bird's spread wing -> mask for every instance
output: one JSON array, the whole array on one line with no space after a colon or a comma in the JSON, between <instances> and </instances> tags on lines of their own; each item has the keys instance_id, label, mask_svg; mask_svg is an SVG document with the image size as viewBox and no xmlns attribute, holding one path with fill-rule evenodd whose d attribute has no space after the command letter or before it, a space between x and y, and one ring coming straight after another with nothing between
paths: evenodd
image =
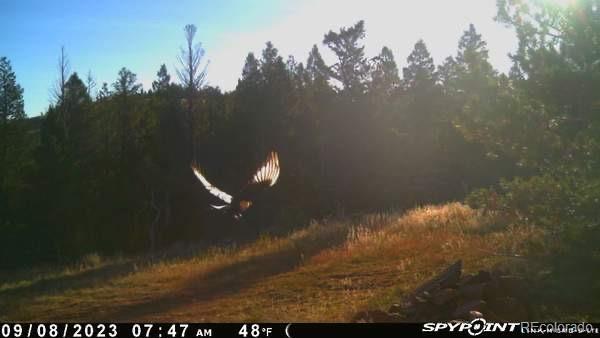
<instances>
[{"instance_id":1,"label":"bird's spread wing","mask_svg":"<svg viewBox=\"0 0 600 338\"><path fill-rule=\"evenodd\" d=\"M280 169L278 156L276 152L271 152L266 160L253 177L250 184L264 184L270 187L276 183L280 173Z\"/></svg>"},{"instance_id":2,"label":"bird's spread wing","mask_svg":"<svg viewBox=\"0 0 600 338\"><path fill-rule=\"evenodd\" d=\"M276 152L271 152L264 163L260 166L252 178L236 196L240 200L248 200L252 201L268 188L273 186L277 181L280 174L280 168L278 156Z\"/></svg>"},{"instance_id":3,"label":"bird's spread wing","mask_svg":"<svg viewBox=\"0 0 600 338\"><path fill-rule=\"evenodd\" d=\"M202 174L200 170L197 166L192 165L192 168L195 175L209 192L220 199L224 202L228 204L231 204L232 200L232 196L222 191L210 183Z\"/></svg>"}]
</instances>

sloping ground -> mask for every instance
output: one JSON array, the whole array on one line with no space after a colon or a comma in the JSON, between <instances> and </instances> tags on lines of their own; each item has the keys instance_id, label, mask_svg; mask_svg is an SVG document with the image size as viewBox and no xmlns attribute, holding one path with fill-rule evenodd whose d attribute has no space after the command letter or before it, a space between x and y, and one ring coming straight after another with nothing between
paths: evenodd
<instances>
[{"instance_id":1,"label":"sloping ground","mask_svg":"<svg viewBox=\"0 0 600 338\"><path fill-rule=\"evenodd\" d=\"M349 321L356 312L366 308L387 308L395 300L458 259L462 259L467 273L489 268L499 263L514 260L513 256L539 254L541 232L531 227L512 227L493 231L489 219L461 204L420 207L404 214L384 214L368 215L353 221L326 220L281 238L265 237L245 247L215 248L197 256L142 264L126 260L103 263L96 267L74 271L58 272L47 277L0 284L0 321L211 321Z\"/></svg>"}]
</instances>

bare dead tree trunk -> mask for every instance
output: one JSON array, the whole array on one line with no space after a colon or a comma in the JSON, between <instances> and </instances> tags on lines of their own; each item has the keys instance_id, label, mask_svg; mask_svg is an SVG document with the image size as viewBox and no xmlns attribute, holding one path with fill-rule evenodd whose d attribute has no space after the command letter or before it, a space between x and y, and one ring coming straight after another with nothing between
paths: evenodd
<instances>
[{"instance_id":1,"label":"bare dead tree trunk","mask_svg":"<svg viewBox=\"0 0 600 338\"><path fill-rule=\"evenodd\" d=\"M92 92L96 85L95 79L93 77L91 70L89 70L87 76L86 80L87 92L91 99L92 96Z\"/></svg>"},{"instance_id":2,"label":"bare dead tree trunk","mask_svg":"<svg viewBox=\"0 0 600 338\"><path fill-rule=\"evenodd\" d=\"M191 152L192 150L191 156L193 162L195 163L197 159L196 157L197 152L197 148L195 130L194 107L193 102L194 104L194 97L195 92L191 87L188 91L188 103L187 116L189 132L191 144Z\"/></svg>"},{"instance_id":3,"label":"bare dead tree trunk","mask_svg":"<svg viewBox=\"0 0 600 338\"><path fill-rule=\"evenodd\" d=\"M161 212L160 208L157 205L155 199L155 193L153 189L151 193L150 205L155 211L155 217L151 224L149 228L149 232L150 246L152 253L156 250L157 246L158 228Z\"/></svg>"},{"instance_id":4,"label":"bare dead tree trunk","mask_svg":"<svg viewBox=\"0 0 600 338\"><path fill-rule=\"evenodd\" d=\"M187 86L187 104L188 102L187 115L189 132L191 144L192 156L192 161L196 162L196 142L194 126L194 98L196 89L194 83L194 76L195 76L193 60L193 39L196 31L196 27L192 25L188 25L185 27L185 31L187 46L187 58L186 63L187 69L187 77L188 81Z\"/></svg>"},{"instance_id":5,"label":"bare dead tree trunk","mask_svg":"<svg viewBox=\"0 0 600 338\"><path fill-rule=\"evenodd\" d=\"M171 195L169 191L167 191L166 193L165 191L164 206L165 214L163 218L164 222L163 228L165 229L169 229L170 228L171 216Z\"/></svg>"},{"instance_id":6,"label":"bare dead tree trunk","mask_svg":"<svg viewBox=\"0 0 600 338\"><path fill-rule=\"evenodd\" d=\"M191 157L192 161L196 160L197 147L196 126L196 120L194 115L195 101L195 97L198 91L202 86L205 80L206 75L207 65L201 68L202 60L205 55L200 43L194 46L194 38L197 30L196 26L192 24L188 24L184 28L186 43L186 47L181 49L181 52L178 58L181 68L177 70L177 74L181 82L186 89L187 95L187 117L188 129L191 145Z\"/></svg>"},{"instance_id":7,"label":"bare dead tree trunk","mask_svg":"<svg viewBox=\"0 0 600 338\"><path fill-rule=\"evenodd\" d=\"M58 67L59 77L56 84L54 93L55 99L58 104L64 100L65 92L65 85L68 79L70 71L70 64L64 46L61 46L61 51L58 62Z\"/></svg>"},{"instance_id":8,"label":"bare dead tree trunk","mask_svg":"<svg viewBox=\"0 0 600 338\"><path fill-rule=\"evenodd\" d=\"M59 113L65 137L68 139L68 125L67 120L68 118L67 113L68 115L67 109L63 106L65 95L65 91L66 83L68 79L70 72L70 64L67 56L65 51L65 47L61 45L61 51L58 62L58 78L54 87L52 94L55 104L59 110Z\"/></svg>"}]
</instances>

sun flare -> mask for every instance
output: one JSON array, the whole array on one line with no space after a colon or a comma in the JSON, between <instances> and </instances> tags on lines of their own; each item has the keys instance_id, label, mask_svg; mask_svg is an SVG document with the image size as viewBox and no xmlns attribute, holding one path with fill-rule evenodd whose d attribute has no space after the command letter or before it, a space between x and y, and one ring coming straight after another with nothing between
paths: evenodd
<instances>
[{"instance_id":1,"label":"sun flare","mask_svg":"<svg viewBox=\"0 0 600 338\"><path fill-rule=\"evenodd\" d=\"M552 3L556 4L562 7L567 7L571 5L574 1L575 0L546 0Z\"/></svg>"}]
</instances>

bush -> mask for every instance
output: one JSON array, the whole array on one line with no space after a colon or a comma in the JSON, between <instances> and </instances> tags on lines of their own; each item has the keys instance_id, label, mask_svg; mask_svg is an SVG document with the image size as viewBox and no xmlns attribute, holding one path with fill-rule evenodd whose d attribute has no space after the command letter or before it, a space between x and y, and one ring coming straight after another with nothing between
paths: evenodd
<instances>
[{"instance_id":1,"label":"bush","mask_svg":"<svg viewBox=\"0 0 600 338\"><path fill-rule=\"evenodd\" d=\"M494 212L508 215L519 221L555 229L560 228L564 229L566 225L587 227L598 225L600 218L600 180L577 177L559 177L548 175L543 175L526 178L516 178L511 181L502 179L498 187L475 190L467 196L466 201L471 207L490 212Z\"/></svg>"},{"instance_id":2,"label":"bush","mask_svg":"<svg viewBox=\"0 0 600 338\"><path fill-rule=\"evenodd\" d=\"M543 175L526 178L516 178L512 180L503 180L497 187L472 191L465 200L472 207L477 208L491 214L496 218L500 217L503 226L513 223L524 223L542 227L548 230L546 240L550 241L554 247L553 254L547 257L548 266L552 272L552 277L548 279L548 290L554 290L553 298L559 297L565 301L574 301L591 308L597 308L598 302L590 299L600 299L600 270L594 268L600 264L600 186L600 180L568 175L556 176Z\"/></svg>"},{"instance_id":3,"label":"bush","mask_svg":"<svg viewBox=\"0 0 600 338\"><path fill-rule=\"evenodd\" d=\"M498 216L505 220L504 225L512 223L523 223L542 227L547 229L549 234L565 249L561 254L592 257L597 257L600 239L600 180L565 175L559 176L542 175L526 178L516 178L512 180L502 180L498 186L493 188L476 190L467 196L466 201L470 206Z\"/></svg>"}]
</instances>

